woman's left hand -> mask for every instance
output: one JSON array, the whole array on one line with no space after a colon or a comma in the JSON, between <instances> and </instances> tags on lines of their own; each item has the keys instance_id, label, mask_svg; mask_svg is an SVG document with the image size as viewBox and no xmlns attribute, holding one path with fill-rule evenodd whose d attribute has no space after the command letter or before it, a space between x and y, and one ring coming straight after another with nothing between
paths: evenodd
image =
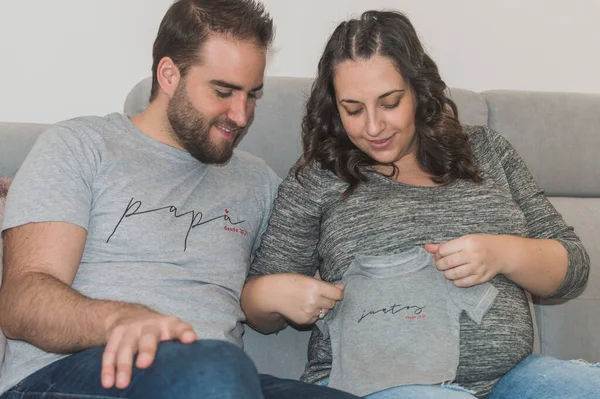
<instances>
[{"instance_id":1,"label":"woman's left hand","mask_svg":"<svg viewBox=\"0 0 600 399\"><path fill-rule=\"evenodd\" d=\"M434 255L434 262L437 269L443 272L446 279L452 280L457 287L469 287L489 281L498 274L504 274L507 266L505 260L507 251L510 251L512 237L505 235L474 234L465 236L439 244L426 244L425 249Z\"/></svg>"}]
</instances>

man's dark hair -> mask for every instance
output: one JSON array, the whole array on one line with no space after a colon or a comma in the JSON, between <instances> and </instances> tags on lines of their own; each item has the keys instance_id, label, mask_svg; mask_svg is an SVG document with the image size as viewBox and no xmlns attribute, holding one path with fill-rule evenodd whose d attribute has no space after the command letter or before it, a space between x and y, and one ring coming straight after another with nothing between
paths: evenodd
<instances>
[{"instance_id":1,"label":"man's dark hair","mask_svg":"<svg viewBox=\"0 0 600 399\"><path fill-rule=\"evenodd\" d=\"M168 10L161 23L153 46L152 85L150 101L154 100L158 92L157 70L160 60L165 57L170 57L180 71L181 75L185 76L189 67L199 63L201 50L204 44L211 34L217 34L235 39L253 41L260 47L266 49L272 41L274 34L273 21L262 4L254 0L178 0Z\"/></svg>"}]
</instances>

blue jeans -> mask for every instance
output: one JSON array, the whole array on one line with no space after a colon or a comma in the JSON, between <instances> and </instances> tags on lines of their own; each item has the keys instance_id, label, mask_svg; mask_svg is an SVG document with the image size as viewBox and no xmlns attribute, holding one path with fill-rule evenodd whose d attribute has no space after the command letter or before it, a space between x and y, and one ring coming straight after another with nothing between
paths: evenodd
<instances>
[{"instance_id":1,"label":"blue jeans","mask_svg":"<svg viewBox=\"0 0 600 399\"><path fill-rule=\"evenodd\" d=\"M583 399L600 398L600 366L578 361L563 361L552 357L539 355L530 355L502 377L487 399ZM454 384L438 386L412 385L394 387L367 395L364 399L435 399L439 398L450 399L474 399L473 395L466 390Z\"/></svg>"},{"instance_id":2,"label":"blue jeans","mask_svg":"<svg viewBox=\"0 0 600 399\"><path fill-rule=\"evenodd\" d=\"M151 367L145 370L134 368L130 385L124 390L102 388L100 382L101 361L104 348L94 348L77 353L53 363L36 372L2 395L0 399L34 399L38 398L65 399L106 399L110 398L149 399L192 399L196 398L209 399L280 399L331 398L335 399L356 398L355 396L332 389L292 380L281 379L266 375L259 375L253 363L243 350L228 342L212 340L199 340L192 344L186 345L176 342L165 342L159 345L155 362Z\"/></svg>"}]
</instances>

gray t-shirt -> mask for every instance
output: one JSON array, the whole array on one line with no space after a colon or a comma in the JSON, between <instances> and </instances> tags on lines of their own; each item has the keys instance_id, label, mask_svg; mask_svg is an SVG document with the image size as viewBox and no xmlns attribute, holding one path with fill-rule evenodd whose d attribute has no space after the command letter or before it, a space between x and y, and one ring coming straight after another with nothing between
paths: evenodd
<instances>
[{"instance_id":1,"label":"gray t-shirt","mask_svg":"<svg viewBox=\"0 0 600 399\"><path fill-rule=\"evenodd\" d=\"M191 324L200 338L224 339L241 346L244 316L239 304L240 293L255 249L266 226L279 181L278 177L262 160L237 149L229 163L222 166L203 165L185 152L158 142L141 132L123 114L112 114L105 117L86 117L60 123L42 134L18 172L7 198L4 230L31 222L56 221L75 224L87 229L87 238L82 260L72 287L88 297L142 304L162 313L177 316ZM28 375L63 356L47 353L25 342L9 340L0 380L0 393L6 390Z\"/></svg>"},{"instance_id":2,"label":"gray t-shirt","mask_svg":"<svg viewBox=\"0 0 600 399\"><path fill-rule=\"evenodd\" d=\"M344 300L336 305L326 318L317 323L326 339L330 335L332 351L332 366L328 385L360 396L396 386L412 384L434 384L454 381L459 361L459 319L463 311L479 325L499 292L492 284L486 283L466 288L458 288L434 266L431 255L422 248L418 247L399 254L370 256L357 254L340 282L345 286Z\"/></svg>"}]
</instances>

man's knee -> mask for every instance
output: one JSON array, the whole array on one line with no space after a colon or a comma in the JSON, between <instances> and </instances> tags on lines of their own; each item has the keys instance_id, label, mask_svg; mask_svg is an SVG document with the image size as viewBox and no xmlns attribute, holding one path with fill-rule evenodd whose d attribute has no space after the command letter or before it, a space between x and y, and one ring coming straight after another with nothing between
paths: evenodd
<instances>
[{"instance_id":1,"label":"man's knee","mask_svg":"<svg viewBox=\"0 0 600 399\"><path fill-rule=\"evenodd\" d=\"M190 344L183 344L176 342L167 342L160 345L156 356L155 367L169 369L177 369L173 372L185 374L190 373L196 375L208 372L215 373L224 373L241 371L248 372L250 371L256 373L254 364L242 349L226 341L214 340L199 340Z\"/></svg>"},{"instance_id":2,"label":"man's knee","mask_svg":"<svg viewBox=\"0 0 600 399\"><path fill-rule=\"evenodd\" d=\"M133 390L141 389L147 391L149 387L160 397L208 398L212 397L227 398L254 398L260 396L260 381L254 364L241 348L225 341L211 340L200 340L190 344L183 344L176 342L165 342L159 346L154 364L147 370L142 370L133 380Z\"/></svg>"}]
</instances>

